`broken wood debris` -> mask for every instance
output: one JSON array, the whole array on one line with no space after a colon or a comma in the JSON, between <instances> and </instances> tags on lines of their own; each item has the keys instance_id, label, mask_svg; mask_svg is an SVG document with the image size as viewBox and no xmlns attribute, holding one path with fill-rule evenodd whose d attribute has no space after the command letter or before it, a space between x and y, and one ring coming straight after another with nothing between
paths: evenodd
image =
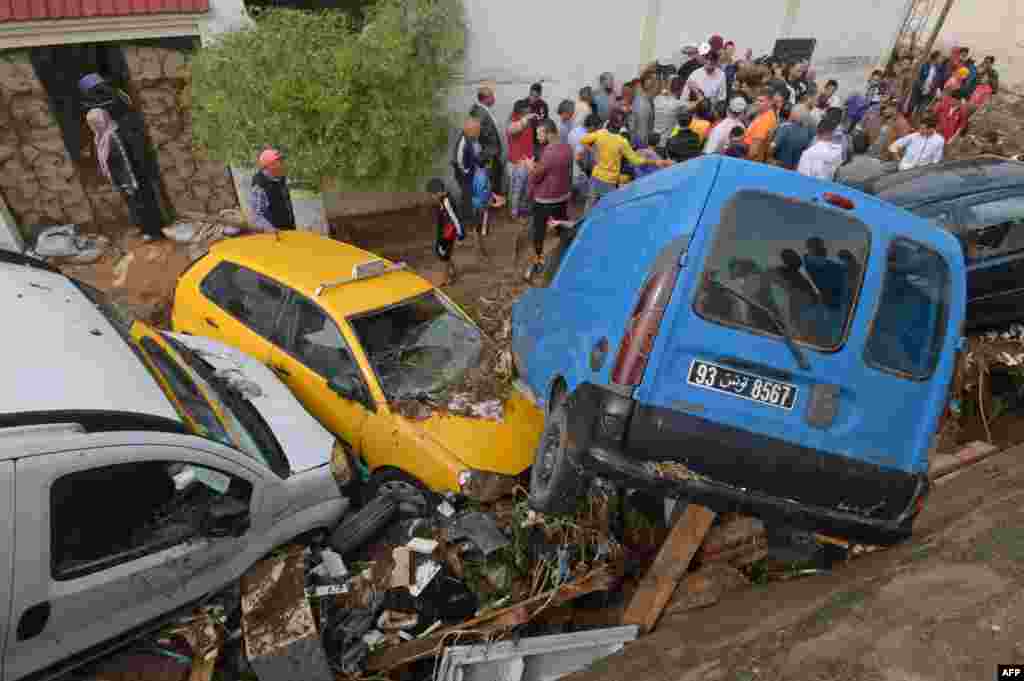
<instances>
[{"instance_id":1,"label":"broken wood debris","mask_svg":"<svg viewBox=\"0 0 1024 681\"><path fill-rule=\"evenodd\" d=\"M678 583L686 573L693 558L711 526L716 514L706 507L690 504L678 519L632 598L623 617L623 625L639 625L641 633L647 633L653 630Z\"/></svg>"}]
</instances>

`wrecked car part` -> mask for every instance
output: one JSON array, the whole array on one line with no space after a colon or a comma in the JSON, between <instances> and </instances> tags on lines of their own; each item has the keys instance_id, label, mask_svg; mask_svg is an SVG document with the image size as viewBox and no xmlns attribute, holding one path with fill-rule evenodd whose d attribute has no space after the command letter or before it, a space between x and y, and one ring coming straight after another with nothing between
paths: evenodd
<instances>
[{"instance_id":1,"label":"wrecked car part","mask_svg":"<svg viewBox=\"0 0 1024 681\"><path fill-rule=\"evenodd\" d=\"M294 549L282 556L268 558L257 564L242 577L242 627L248 659L254 673L263 681L276 681L280 679L302 679L310 681L334 681L310 605L305 594L304 558L301 550Z\"/></svg>"},{"instance_id":2,"label":"wrecked car part","mask_svg":"<svg viewBox=\"0 0 1024 681\"><path fill-rule=\"evenodd\" d=\"M499 549L509 545L510 541L499 528L492 514L475 511L470 511L457 517L448 529L448 535L450 540L468 539L487 557Z\"/></svg>"},{"instance_id":3,"label":"wrecked car part","mask_svg":"<svg viewBox=\"0 0 1024 681\"><path fill-rule=\"evenodd\" d=\"M398 509L398 503L389 496L378 496L365 505L362 509L345 517L332 533L329 542L330 546L339 554L344 555L358 548L367 542L391 521Z\"/></svg>"},{"instance_id":4,"label":"wrecked car part","mask_svg":"<svg viewBox=\"0 0 1024 681\"><path fill-rule=\"evenodd\" d=\"M596 661L622 650L627 642L635 641L638 634L638 626L626 626L577 633L527 638L484 645L464 646L451 646L446 648L435 678L439 681L491 681L495 679L526 681L551 681L586 668Z\"/></svg>"}]
</instances>

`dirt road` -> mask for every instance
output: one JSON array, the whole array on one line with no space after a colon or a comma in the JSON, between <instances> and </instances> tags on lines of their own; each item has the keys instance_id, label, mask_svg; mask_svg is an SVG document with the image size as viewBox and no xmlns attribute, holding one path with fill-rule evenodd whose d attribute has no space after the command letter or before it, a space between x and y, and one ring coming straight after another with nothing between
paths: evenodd
<instances>
[{"instance_id":1,"label":"dirt road","mask_svg":"<svg viewBox=\"0 0 1024 681\"><path fill-rule=\"evenodd\" d=\"M648 681L972 681L994 678L996 665L1024 661L1024 446L1003 452L939 484L932 493L911 543L862 557L836 569L833 574L753 587L727 595L716 606L664 619L654 633L575 677L572 681L620 681L627 678Z\"/></svg>"}]
</instances>

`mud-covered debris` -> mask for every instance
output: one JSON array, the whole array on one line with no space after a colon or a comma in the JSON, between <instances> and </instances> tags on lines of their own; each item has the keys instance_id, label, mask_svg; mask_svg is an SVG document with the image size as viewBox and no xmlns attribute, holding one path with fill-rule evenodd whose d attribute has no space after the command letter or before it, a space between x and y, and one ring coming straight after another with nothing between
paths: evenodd
<instances>
[{"instance_id":1,"label":"mud-covered debris","mask_svg":"<svg viewBox=\"0 0 1024 681\"><path fill-rule=\"evenodd\" d=\"M654 474L661 478L677 480L699 480L704 479L704 476L694 472L684 465L677 462L661 462L657 463L649 464Z\"/></svg>"},{"instance_id":2,"label":"mud-covered debris","mask_svg":"<svg viewBox=\"0 0 1024 681\"><path fill-rule=\"evenodd\" d=\"M255 674L263 681L276 681L287 678L300 678L312 681L333 681L334 675L330 668L314 615L306 595L305 555L300 547L292 547L282 555L271 557L256 564L242 577L242 629L249 662Z\"/></svg>"}]
</instances>

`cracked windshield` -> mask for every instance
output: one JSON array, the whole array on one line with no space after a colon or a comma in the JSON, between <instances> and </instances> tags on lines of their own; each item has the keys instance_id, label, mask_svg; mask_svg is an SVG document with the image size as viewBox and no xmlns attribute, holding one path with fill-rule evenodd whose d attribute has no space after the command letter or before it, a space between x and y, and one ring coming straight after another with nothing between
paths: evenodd
<instances>
[{"instance_id":1,"label":"cracked windshield","mask_svg":"<svg viewBox=\"0 0 1024 681\"><path fill-rule=\"evenodd\" d=\"M480 357L483 339L480 330L435 293L431 292L393 307L352 320L352 325L363 346L389 400L423 398L443 392L445 388L459 381L466 371L476 365Z\"/></svg>"}]
</instances>

